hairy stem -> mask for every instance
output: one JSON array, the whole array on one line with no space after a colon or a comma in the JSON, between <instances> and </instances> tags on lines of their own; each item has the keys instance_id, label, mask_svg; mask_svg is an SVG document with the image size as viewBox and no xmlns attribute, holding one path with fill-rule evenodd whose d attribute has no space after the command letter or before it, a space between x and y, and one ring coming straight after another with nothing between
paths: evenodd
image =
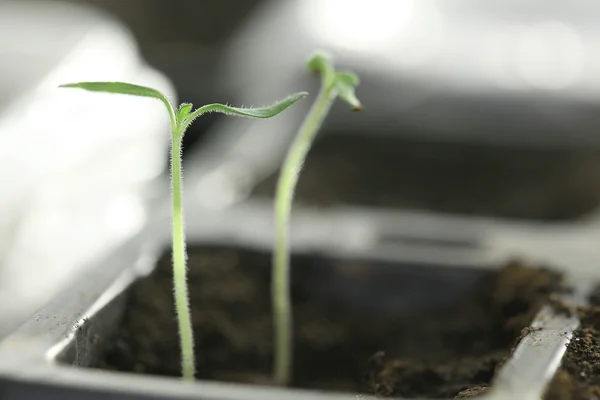
<instances>
[{"instance_id":1,"label":"hairy stem","mask_svg":"<svg viewBox=\"0 0 600 400\"><path fill-rule=\"evenodd\" d=\"M276 191L275 206L275 244L273 256L272 287L272 297L274 325L275 348L274 365L275 383L286 387L291 381L293 353L292 344L292 330L293 322L291 306L289 281L290 259L288 238L289 223L293 198L299 174L313 141L335 98L334 90L330 87L323 86L317 98L297 134L285 158L279 177Z\"/></svg>"},{"instance_id":2,"label":"hairy stem","mask_svg":"<svg viewBox=\"0 0 600 400\"><path fill-rule=\"evenodd\" d=\"M181 148L183 136L182 132L175 130L172 136L171 161L173 224L172 244L173 250L173 276L176 312L178 321L180 341L182 375L184 380L193 380L195 375L194 342L190 311L186 272L186 259L185 238L183 217L182 188Z\"/></svg>"}]
</instances>

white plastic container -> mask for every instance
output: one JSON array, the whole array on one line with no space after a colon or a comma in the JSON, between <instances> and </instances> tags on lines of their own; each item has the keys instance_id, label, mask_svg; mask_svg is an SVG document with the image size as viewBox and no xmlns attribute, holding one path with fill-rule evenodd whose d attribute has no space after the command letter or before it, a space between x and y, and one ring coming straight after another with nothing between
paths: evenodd
<instances>
[{"instance_id":1,"label":"white plastic container","mask_svg":"<svg viewBox=\"0 0 600 400\"><path fill-rule=\"evenodd\" d=\"M141 59L135 40L127 29L110 17L93 9L50 1L27 1L10 0L0 2L0 158L0 297L1 332L14 319L18 319L42 304L61 287L83 262L102 255L143 226L145 219L144 191L164 171L169 143L169 121L163 105L155 100L116 95L97 94L73 89L58 89L59 84L80 81L124 81L156 87L172 99L175 92L170 82Z\"/></svg>"}]
</instances>

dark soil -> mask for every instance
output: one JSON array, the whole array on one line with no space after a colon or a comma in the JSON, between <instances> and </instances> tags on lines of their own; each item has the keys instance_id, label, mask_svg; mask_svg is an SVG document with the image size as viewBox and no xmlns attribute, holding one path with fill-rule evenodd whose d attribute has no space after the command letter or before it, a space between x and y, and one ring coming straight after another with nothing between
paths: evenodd
<instances>
[{"instance_id":1,"label":"dark soil","mask_svg":"<svg viewBox=\"0 0 600 400\"><path fill-rule=\"evenodd\" d=\"M590 297L590 306L578 308L578 312L581 319L581 326L574 333L572 338L567 346L567 350L561 365L549 387L545 396L545 400L593 400L600 399L600 286Z\"/></svg>"},{"instance_id":2,"label":"dark soil","mask_svg":"<svg viewBox=\"0 0 600 400\"><path fill-rule=\"evenodd\" d=\"M437 298L451 282L445 277L434 287L435 268L425 265L375 265L360 260L344 261L297 255L293 262L293 295L295 318L295 355L294 386L355 393L433 398L452 398L470 388L471 395L488 387L498 365L509 356L512 348L541 306L549 301L550 294L561 289L560 276L548 269L531 267L515 261L489 272L480 269L445 272L452 276L464 275L463 288L425 307L406 294L412 290L427 299ZM223 248L191 248L189 254L189 279L197 354L198 378L214 380L269 384L272 362L272 323L270 303L270 254ZM116 339L104 355L100 368L178 377L180 363L177 330L173 310L170 257L164 257L154 273L136 284L129 295L127 309Z\"/></svg>"},{"instance_id":3,"label":"dark soil","mask_svg":"<svg viewBox=\"0 0 600 400\"><path fill-rule=\"evenodd\" d=\"M537 150L521 148L419 141L399 138L387 138L380 135L352 135L335 133L318 140L309 154L298 183L296 199L299 203L322 206L342 204L437 211L442 212L540 220L562 220L579 218L600 204L600 158L595 151ZM258 197L274 197L277 178L275 174L258 185L253 194Z\"/></svg>"}]
</instances>

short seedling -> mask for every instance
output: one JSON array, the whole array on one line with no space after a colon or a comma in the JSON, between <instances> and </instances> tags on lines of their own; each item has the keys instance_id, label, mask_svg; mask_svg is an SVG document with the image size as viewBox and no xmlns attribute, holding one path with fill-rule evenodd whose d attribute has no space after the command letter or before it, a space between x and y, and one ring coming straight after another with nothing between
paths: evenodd
<instances>
[{"instance_id":1,"label":"short seedling","mask_svg":"<svg viewBox=\"0 0 600 400\"><path fill-rule=\"evenodd\" d=\"M189 306L189 301L186 274L186 251L183 221L182 186L181 158L182 140L186 130L195 119L205 113L216 112L236 116L266 119L277 115L308 94L304 92L295 94L271 106L252 108L236 108L221 104L209 104L192 111L192 104L182 103L176 111L166 96L156 89L120 82L81 82L62 85L60 87L85 89L89 91L122 94L159 99L166 107L170 118L171 132L171 159L172 207L172 224L173 278L176 312L178 320L181 354L182 374L184 379L190 380L194 379L195 371L194 341Z\"/></svg>"},{"instance_id":2,"label":"short seedling","mask_svg":"<svg viewBox=\"0 0 600 400\"><path fill-rule=\"evenodd\" d=\"M300 128L287 154L282 166L277 185L275 203L275 242L273 258L272 302L273 306L275 347L274 371L276 383L283 386L289 384L291 378L292 360L292 312L290 302L290 285L289 280L290 258L288 240L289 222L293 197L299 174L309 150L336 97L340 97L349 104L354 111L362 110L362 105L355 95L355 88L359 83L359 78L352 72L336 72L330 57L324 53L318 52L310 58L308 65L309 69L321 75L321 88L318 96Z\"/></svg>"}]
</instances>

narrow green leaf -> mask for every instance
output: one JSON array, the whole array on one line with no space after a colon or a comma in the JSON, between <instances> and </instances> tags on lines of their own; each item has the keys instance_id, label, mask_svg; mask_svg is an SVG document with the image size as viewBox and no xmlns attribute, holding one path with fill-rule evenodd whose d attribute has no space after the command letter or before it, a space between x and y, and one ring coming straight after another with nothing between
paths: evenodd
<instances>
[{"instance_id":1,"label":"narrow green leaf","mask_svg":"<svg viewBox=\"0 0 600 400\"><path fill-rule=\"evenodd\" d=\"M168 102L166 96L156 89L122 82L80 82L78 83L72 83L60 85L59 87L66 88L78 88L90 91L111 93L132 95L144 97L150 97L158 99L162 101Z\"/></svg>"},{"instance_id":2,"label":"narrow green leaf","mask_svg":"<svg viewBox=\"0 0 600 400\"><path fill-rule=\"evenodd\" d=\"M357 81L352 79L346 79L351 76L344 73L341 77L338 73L334 85L339 97L345 101L351 106L353 111L360 111L364 108L361 103L358 99L355 94L355 85L348 83Z\"/></svg>"},{"instance_id":3,"label":"narrow green leaf","mask_svg":"<svg viewBox=\"0 0 600 400\"><path fill-rule=\"evenodd\" d=\"M198 117L205 113L216 112L232 116L246 117L264 119L276 116L301 99L309 95L307 92L299 92L284 99L270 106L251 108L243 108L233 107L217 103L203 106L191 113L181 124L183 133L191 123Z\"/></svg>"},{"instance_id":4,"label":"narrow green leaf","mask_svg":"<svg viewBox=\"0 0 600 400\"><path fill-rule=\"evenodd\" d=\"M61 88L77 88L95 92L102 92L106 93L130 95L142 97L154 98L160 100L167 107L171 120L172 128L176 128L176 122L174 109L172 105L165 95L159 91L155 89L143 86L121 82L79 82L60 85Z\"/></svg>"}]
</instances>

